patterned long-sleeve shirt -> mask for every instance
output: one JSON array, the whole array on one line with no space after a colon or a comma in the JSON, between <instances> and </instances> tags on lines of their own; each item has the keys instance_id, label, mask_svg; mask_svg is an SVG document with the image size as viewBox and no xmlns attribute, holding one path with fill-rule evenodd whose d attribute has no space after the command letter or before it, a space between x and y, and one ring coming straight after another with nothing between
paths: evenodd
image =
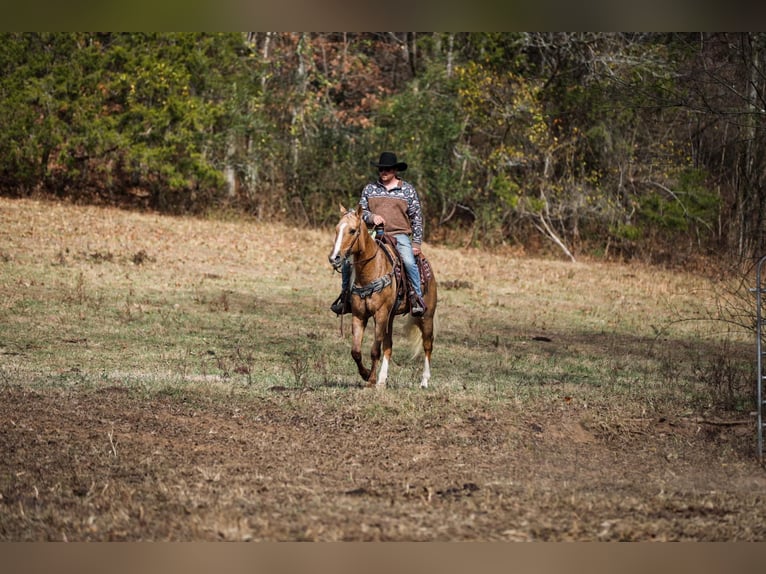
<instances>
[{"instance_id":1,"label":"patterned long-sleeve shirt","mask_svg":"<svg viewBox=\"0 0 766 574\"><path fill-rule=\"evenodd\" d=\"M363 209L363 217L368 226L373 226L372 215L376 214L382 216L385 221L385 232L393 234L405 233L411 236L413 246L421 246L423 237L423 224L421 204L414 186L403 180L399 180L400 185L388 191L379 181L367 184L362 192L360 203Z\"/></svg>"}]
</instances>

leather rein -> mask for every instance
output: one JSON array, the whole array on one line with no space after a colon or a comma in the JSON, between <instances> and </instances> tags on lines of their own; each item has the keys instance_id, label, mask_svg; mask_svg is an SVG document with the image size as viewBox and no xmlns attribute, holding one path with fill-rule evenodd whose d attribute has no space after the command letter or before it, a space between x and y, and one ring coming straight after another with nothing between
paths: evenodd
<instances>
[{"instance_id":1,"label":"leather rein","mask_svg":"<svg viewBox=\"0 0 766 574\"><path fill-rule=\"evenodd\" d=\"M354 284L351 288L351 292L357 294L363 299L370 296L375 293L382 290L392 283L394 275L394 262L391 255L384 248L385 253L392 265L392 270L385 275L374 280L366 285L361 286ZM380 248L380 243L375 239L375 250L372 255L365 259L355 260L354 265L367 263L376 257ZM343 258L348 258L362 233L361 225L355 237L345 254Z\"/></svg>"}]
</instances>

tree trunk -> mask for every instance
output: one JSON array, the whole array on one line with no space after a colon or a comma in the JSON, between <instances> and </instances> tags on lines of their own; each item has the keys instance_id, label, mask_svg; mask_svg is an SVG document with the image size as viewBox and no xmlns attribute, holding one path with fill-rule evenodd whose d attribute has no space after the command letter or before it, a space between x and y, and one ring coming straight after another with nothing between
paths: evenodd
<instances>
[{"instance_id":1,"label":"tree trunk","mask_svg":"<svg viewBox=\"0 0 766 574\"><path fill-rule=\"evenodd\" d=\"M305 115L304 102L307 85L307 76L304 50L306 49L306 33L301 33L298 40L296 50L296 55L298 59L298 65L296 71L295 83L297 91L296 101L292 108L291 113L290 159L291 171L290 169L291 181L297 181L301 142L301 136L303 129L304 113Z\"/></svg>"}]
</instances>

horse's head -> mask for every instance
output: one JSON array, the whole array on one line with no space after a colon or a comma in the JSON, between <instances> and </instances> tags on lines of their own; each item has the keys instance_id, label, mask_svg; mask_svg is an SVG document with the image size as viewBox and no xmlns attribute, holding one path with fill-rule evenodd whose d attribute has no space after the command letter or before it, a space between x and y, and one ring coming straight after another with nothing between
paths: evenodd
<instances>
[{"instance_id":1,"label":"horse's head","mask_svg":"<svg viewBox=\"0 0 766 574\"><path fill-rule=\"evenodd\" d=\"M331 264L335 270L340 270L344 260L352 254L360 249L360 243L359 239L362 234L366 232L366 227L362 218L362 209L359 205L356 210L348 210L340 205L341 218L336 226L335 238L333 248L328 258Z\"/></svg>"}]
</instances>

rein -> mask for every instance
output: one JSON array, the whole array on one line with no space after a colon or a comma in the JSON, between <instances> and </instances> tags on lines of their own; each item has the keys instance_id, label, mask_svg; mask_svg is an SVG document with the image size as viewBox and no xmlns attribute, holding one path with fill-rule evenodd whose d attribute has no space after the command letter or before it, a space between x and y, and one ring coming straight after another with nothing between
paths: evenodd
<instances>
[{"instance_id":1,"label":"rein","mask_svg":"<svg viewBox=\"0 0 766 574\"><path fill-rule=\"evenodd\" d=\"M392 284L395 276L394 265L394 260L388 250L384 248L383 251L392 266L392 270L380 277L365 285L359 285L355 283L351 286L351 292L360 296L363 300L384 289ZM374 253L365 259L354 259L354 265L362 266L375 258L380 250L381 246L377 239L373 239L375 247ZM343 258L348 259L356 246L363 232L361 226L354 239L345 252Z\"/></svg>"},{"instance_id":2,"label":"rein","mask_svg":"<svg viewBox=\"0 0 766 574\"><path fill-rule=\"evenodd\" d=\"M361 226L351 244L346 251L344 255L344 259L347 259L351 254L351 253L362 234ZM379 247L378 243L379 242L375 241L375 252L368 258L355 261L356 264L362 264L366 263L374 258L377 254ZM350 210L348 214L354 214Z\"/></svg>"},{"instance_id":3,"label":"rein","mask_svg":"<svg viewBox=\"0 0 766 574\"><path fill-rule=\"evenodd\" d=\"M379 246L376 241L375 247L376 246L375 250L371 256L365 259L355 260L355 264L363 264L368 262L375 258L378 252ZM352 245L348 250L348 254L350 255L351 249L351 247L353 247L353 243ZM361 233L360 232L355 240L356 241Z\"/></svg>"},{"instance_id":4,"label":"rein","mask_svg":"<svg viewBox=\"0 0 766 574\"><path fill-rule=\"evenodd\" d=\"M394 270L392 269L391 271L381 277L380 277L365 285L354 284L351 289L352 293L359 295L363 299L368 297L377 292L381 291L392 283L394 275ZM355 265L363 265L372 260L377 256L380 249L380 245L376 239L375 241L375 250L371 256L365 259L355 261ZM384 253L388 256L388 253L384 248Z\"/></svg>"},{"instance_id":5,"label":"rein","mask_svg":"<svg viewBox=\"0 0 766 574\"><path fill-rule=\"evenodd\" d=\"M393 260L391 260L391 256L386 249L382 249L391 263L392 267L391 271L380 277L365 285L353 284L351 288L351 292L358 295L364 299L384 289L392 284L394 277ZM378 240L373 239L375 247L374 253L365 259L354 260L354 264L361 266L374 259L379 253L381 246ZM349 255L362 233L361 228L354 241L347 251Z\"/></svg>"}]
</instances>

